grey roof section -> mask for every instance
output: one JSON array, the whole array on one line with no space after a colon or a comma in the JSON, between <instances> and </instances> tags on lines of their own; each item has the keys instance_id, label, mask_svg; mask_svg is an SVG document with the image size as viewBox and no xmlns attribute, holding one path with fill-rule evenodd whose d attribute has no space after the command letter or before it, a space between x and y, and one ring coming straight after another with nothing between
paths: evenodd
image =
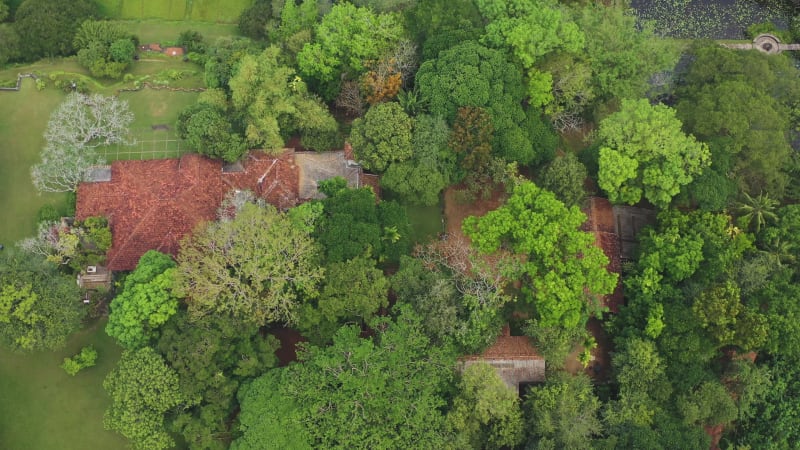
<instances>
[{"instance_id":1,"label":"grey roof section","mask_svg":"<svg viewBox=\"0 0 800 450\"><path fill-rule=\"evenodd\" d=\"M86 181L91 182L106 182L111 181L112 172L111 169L111 165L107 166L96 166L91 168Z\"/></svg>"},{"instance_id":2,"label":"grey roof section","mask_svg":"<svg viewBox=\"0 0 800 450\"><path fill-rule=\"evenodd\" d=\"M613 207L615 231L620 240L620 249L622 260L630 260L634 258L638 244L637 236L645 226L656 224L657 212L652 210L629 206L622 206L618 205Z\"/></svg>"},{"instance_id":3,"label":"grey roof section","mask_svg":"<svg viewBox=\"0 0 800 450\"><path fill-rule=\"evenodd\" d=\"M352 189L360 186L361 167L348 163L343 151L321 153L311 152L295 152L295 163L299 169L299 198L304 199L318 199L326 197L316 189L319 182L338 176L345 178Z\"/></svg>"},{"instance_id":4,"label":"grey roof section","mask_svg":"<svg viewBox=\"0 0 800 450\"><path fill-rule=\"evenodd\" d=\"M513 389L516 392L519 388L520 384L529 383L540 383L545 381L545 361L542 359L521 359L517 358L509 359L495 359L472 359L463 361L463 365L462 370L473 364L480 362L485 362L494 368L496 372L509 388Z\"/></svg>"}]
</instances>

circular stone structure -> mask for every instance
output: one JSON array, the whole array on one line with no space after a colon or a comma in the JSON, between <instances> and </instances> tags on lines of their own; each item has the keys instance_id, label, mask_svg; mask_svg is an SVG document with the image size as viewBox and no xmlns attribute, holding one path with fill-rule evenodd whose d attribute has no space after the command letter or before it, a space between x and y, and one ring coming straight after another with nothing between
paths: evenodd
<instances>
[{"instance_id":1,"label":"circular stone structure","mask_svg":"<svg viewBox=\"0 0 800 450\"><path fill-rule=\"evenodd\" d=\"M782 49L781 47L780 40L775 36L771 34L760 34L754 39L753 44L754 48L762 52L769 54L775 54L780 53Z\"/></svg>"}]
</instances>

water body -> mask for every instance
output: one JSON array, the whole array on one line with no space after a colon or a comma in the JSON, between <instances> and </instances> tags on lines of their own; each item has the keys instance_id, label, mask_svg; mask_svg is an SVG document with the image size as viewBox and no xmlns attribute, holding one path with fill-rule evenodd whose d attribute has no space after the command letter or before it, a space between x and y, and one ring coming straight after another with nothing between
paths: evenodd
<instances>
[{"instance_id":1,"label":"water body","mask_svg":"<svg viewBox=\"0 0 800 450\"><path fill-rule=\"evenodd\" d=\"M789 15L788 10L780 0L631 0L631 7L642 22L649 22L654 26L654 30L658 35L684 39L706 38L711 39L745 39L747 26L754 24L771 21L781 29L787 28Z\"/></svg>"}]
</instances>

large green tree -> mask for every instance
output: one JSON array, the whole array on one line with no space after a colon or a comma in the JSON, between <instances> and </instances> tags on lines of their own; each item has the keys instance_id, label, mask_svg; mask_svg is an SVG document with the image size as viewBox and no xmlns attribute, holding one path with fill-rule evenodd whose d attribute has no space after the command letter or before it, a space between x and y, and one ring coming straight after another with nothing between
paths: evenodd
<instances>
[{"instance_id":1,"label":"large green tree","mask_svg":"<svg viewBox=\"0 0 800 450\"><path fill-rule=\"evenodd\" d=\"M455 362L450 355L439 348L433 347L420 329L419 319L405 311L395 320L382 319L372 325L377 334L372 338L362 338L360 327L348 326L339 329L330 347L305 346L299 355L301 362L269 373L239 393L242 407L239 418L242 435L233 445L233 449L294 448L435 448L446 446L443 390L449 381Z\"/></svg>"},{"instance_id":2,"label":"large green tree","mask_svg":"<svg viewBox=\"0 0 800 450\"><path fill-rule=\"evenodd\" d=\"M566 328L576 327L583 323L598 305L600 296L612 292L616 283L616 276L606 270L608 259L599 248L594 245L594 236L579 229L587 217L575 206L568 208L551 193L528 181L522 181L513 187L512 193L505 204L481 217L468 217L463 224L464 232L483 253L494 253L502 247L514 254L504 260L504 269L507 279L522 281L522 298L532 303L543 326L560 325Z\"/></svg>"},{"instance_id":3,"label":"large green tree","mask_svg":"<svg viewBox=\"0 0 800 450\"><path fill-rule=\"evenodd\" d=\"M711 43L698 43L691 48L692 62L676 92L678 117L685 123L688 131L709 144L713 159L712 169L723 179L733 179L740 189L748 193L767 192L777 199L782 198L789 179L789 164L791 152L790 135L794 120L792 114L800 98L800 82L790 58L780 55L773 57L757 52L740 52L727 49ZM723 200L713 205L720 209L726 205L732 192L726 190ZM707 192L691 190L692 196L699 200L709 196ZM712 186L703 186L712 193L719 191Z\"/></svg>"},{"instance_id":4,"label":"large green tree","mask_svg":"<svg viewBox=\"0 0 800 450\"><path fill-rule=\"evenodd\" d=\"M134 271L126 277L123 289L112 301L106 332L126 348L137 348L145 345L156 336L158 330L178 309L178 299L172 294L175 263L170 256L151 249L141 257Z\"/></svg>"},{"instance_id":5,"label":"large green tree","mask_svg":"<svg viewBox=\"0 0 800 450\"><path fill-rule=\"evenodd\" d=\"M14 349L26 351L47 349L54 350L64 346L69 335L79 329L86 312L80 301L80 291L73 277L60 274L51 264L47 263L41 257L25 253L7 254L0 256L0 342Z\"/></svg>"},{"instance_id":6,"label":"large green tree","mask_svg":"<svg viewBox=\"0 0 800 450\"><path fill-rule=\"evenodd\" d=\"M44 57L65 56L74 53L73 38L82 23L96 13L97 6L91 0L24 0L16 10L13 25L20 38L19 47L21 60L32 61Z\"/></svg>"},{"instance_id":7,"label":"large green tree","mask_svg":"<svg viewBox=\"0 0 800 450\"><path fill-rule=\"evenodd\" d=\"M412 135L413 121L403 110L398 103L392 102L390 103L382 103L370 108L364 118L355 119L352 126L351 139L354 153L359 162L368 170L379 172L384 172L390 163L404 161L412 157Z\"/></svg>"},{"instance_id":8,"label":"large green tree","mask_svg":"<svg viewBox=\"0 0 800 450\"><path fill-rule=\"evenodd\" d=\"M471 448L492 449L512 447L522 442L524 426L518 393L503 381L492 366L485 362L477 362L465 368L458 386L458 392L447 416L448 423L455 433L457 448Z\"/></svg>"},{"instance_id":9,"label":"large green tree","mask_svg":"<svg viewBox=\"0 0 800 450\"><path fill-rule=\"evenodd\" d=\"M350 3L337 3L315 28L313 41L306 44L297 56L298 66L302 74L315 80L319 85L319 91L327 101L335 98L342 78L356 79L360 75L365 72L370 61L376 61L399 41L404 31L398 14L377 14L368 8L358 7Z\"/></svg>"},{"instance_id":10,"label":"large green tree","mask_svg":"<svg viewBox=\"0 0 800 450\"><path fill-rule=\"evenodd\" d=\"M321 101L309 93L304 82L295 73L294 69L280 64L278 60L281 51L278 47L270 46L259 55L243 55L229 83L233 107L243 115L246 141L250 147L260 147L276 153L284 148L285 142L295 133L323 133L336 134L338 130L335 121Z\"/></svg>"},{"instance_id":11,"label":"large green tree","mask_svg":"<svg viewBox=\"0 0 800 450\"><path fill-rule=\"evenodd\" d=\"M178 376L174 370L167 366L161 356L148 346L137 350L128 350L123 353L117 368L111 371L104 380L103 386L111 399L111 404L104 416L104 428L117 431L130 440L133 448L143 450L166 449L174 446L175 442L166 430L164 414L187 401L180 392Z\"/></svg>"},{"instance_id":12,"label":"large green tree","mask_svg":"<svg viewBox=\"0 0 800 450\"><path fill-rule=\"evenodd\" d=\"M199 102L184 109L179 115L177 125L177 130L180 137L186 140L188 146L199 153L213 158L217 158L229 162L237 161L247 151L247 147L240 135L234 131L232 124L228 118L225 110L217 106L204 102Z\"/></svg>"},{"instance_id":13,"label":"large green tree","mask_svg":"<svg viewBox=\"0 0 800 450\"><path fill-rule=\"evenodd\" d=\"M598 183L607 193L612 202L638 203L643 197L658 207L665 208L684 185L689 183L711 162L707 145L696 141L694 137L683 133L681 121L676 118L675 110L663 105L652 105L645 99L635 101L623 100L620 111L604 119L600 124L599 137L604 142L600 150Z\"/></svg>"},{"instance_id":14,"label":"large green tree","mask_svg":"<svg viewBox=\"0 0 800 450\"><path fill-rule=\"evenodd\" d=\"M257 325L246 325L226 317L217 317L214 321L194 322L182 310L164 325L155 349L164 356L166 363L178 374L180 394L193 406L181 409L172 421L172 430L182 435L190 449L224 450L230 440L230 418L237 406L236 393L242 383L261 375L277 363L275 352L279 345L277 339L270 335L262 336Z\"/></svg>"},{"instance_id":15,"label":"large green tree","mask_svg":"<svg viewBox=\"0 0 800 450\"><path fill-rule=\"evenodd\" d=\"M79 63L87 68L94 77L120 78L123 72L133 60L136 49L134 37L116 22L87 20L81 26L76 33L73 44L77 51Z\"/></svg>"},{"instance_id":16,"label":"large green tree","mask_svg":"<svg viewBox=\"0 0 800 450\"><path fill-rule=\"evenodd\" d=\"M437 58L423 63L417 72L416 81L420 95L428 102L430 114L444 117L450 124L454 123L459 107L480 107L485 109L491 117L493 127L496 133L492 143L493 149L498 156L524 164L528 164L534 159L535 155L529 134L521 127L526 118L522 104L525 94L520 70L508 60L502 51L487 48L473 41L468 41L441 52Z\"/></svg>"},{"instance_id":17,"label":"large green tree","mask_svg":"<svg viewBox=\"0 0 800 450\"><path fill-rule=\"evenodd\" d=\"M555 448L588 449L592 448L592 438L602 433L602 425L598 416L600 402L592 390L591 380L584 374L573 376L562 372L549 376L545 385L532 388L525 399L524 410L530 430L529 444L534 444L534 448Z\"/></svg>"},{"instance_id":18,"label":"large green tree","mask_svg":"<svg viewBox=\"0 0 800 450\"><path fill-rule=\"evenodd\" d=\"M176 282L178 291L187 297L190 313L197 317L213 314L229 315L242 321L261 325L272 322L291 324L296 322L299 303L305 298L317 296L317 286L322 278L322 269L317 266L318 250L317 245L307 232L295 226L291 219L270 205L262 206L246 203L233 220L207 223L183 241L179 255Z\"/></svg>"}]
</instances>

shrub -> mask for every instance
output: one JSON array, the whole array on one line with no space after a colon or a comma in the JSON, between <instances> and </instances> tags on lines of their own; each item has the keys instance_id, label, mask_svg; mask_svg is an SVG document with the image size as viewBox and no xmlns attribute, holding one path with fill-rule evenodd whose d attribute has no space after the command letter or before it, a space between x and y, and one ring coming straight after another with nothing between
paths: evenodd
<instances>
[{"instance_id":1,"label":"shrub","mask_svg":"<svg viewBox=\"0 0 800 450\"><path fill-rule=\"evenodd\" d=\"M87 346L82 348L80 352L71 358L64 358L64 361L60 367L66 371L69 375L74 376L82 369L94 366L96 364L97 352L92 346Z\"/></svg>"},{"instance_id":2,"label":"shrub","mask_svg":"<svg viewBox=\"0 0 800 450\"><path fill-rule=\"evenodd\" d=\"M54 206L50 204L44 204L39 210L37 214L37 222L47 222L56 221L60 219L60 214Z\"/></svg>"}]
</instances>

